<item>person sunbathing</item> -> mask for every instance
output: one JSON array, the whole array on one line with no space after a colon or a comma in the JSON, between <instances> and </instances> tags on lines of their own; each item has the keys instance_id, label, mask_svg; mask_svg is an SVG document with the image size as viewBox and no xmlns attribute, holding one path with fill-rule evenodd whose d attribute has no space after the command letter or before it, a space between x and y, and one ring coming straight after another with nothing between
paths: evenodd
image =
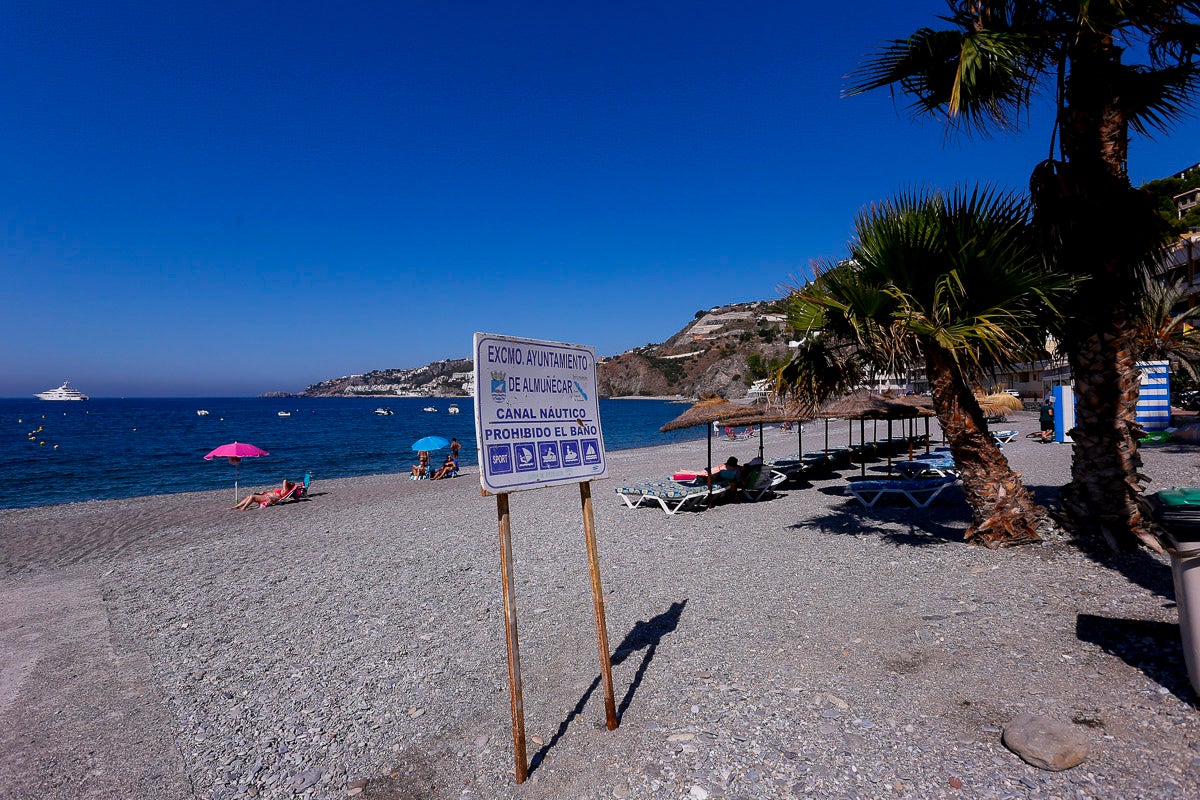
<instances>
[{"instance_id":1,"label":"person sunbathing","mask_svg":"<svg viewBox=\"0 0 1200 800\"><path fill-rule=\"evenodd\" d=\"M451 477L458 471L458 464L453 454L449 454L446 458L442 465L435 473L430 476L430 479L435 480Z\"/></svg>"},{"instance_id":2,"label":"person sunbathing","mask_svg":"<svg viewBox=\"0 0 1200 800\"><path fill-rule=\"evenodd\" d=\"M258 504L261 509L279 503L282 499L292 496L300 484L284 479L280 488L260 493L251 494L230 508L243 511L253 504Z\"/></svg>"},{"instance_id":3,"label":"person sunbathing","mask_svg":"<svg viewBox=\"0 0 1200 800\"><path fill-rule=\"evenodd\" d=\"M712 473L712 479L714 483L730 483L736 480L740 469L738 458L730 456L725 463L714 469ZM699 472L697 480L700 482L707 482L709 471L706 469Z\"/></svg>"},{"instance_id":4,"label":"person sunbathing","mask_svg":"<svg viewBox=\"0 0 1200 800\"><path fill-rule=\"evenodd\" d=\"M412 466L411 473L411 480L417 480L427 478L429 474L429 467L430 453L427 451L418 451L419 463Z\"/></svg>"}]
</instances>

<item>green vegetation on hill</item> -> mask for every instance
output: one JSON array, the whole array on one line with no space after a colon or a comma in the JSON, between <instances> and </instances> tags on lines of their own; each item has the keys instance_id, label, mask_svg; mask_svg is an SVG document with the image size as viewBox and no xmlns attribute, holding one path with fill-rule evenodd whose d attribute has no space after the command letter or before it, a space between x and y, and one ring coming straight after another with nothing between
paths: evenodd
<instances>
[{"instance_id":1,"label":"green vegetation on hill","mask_svg":"<svg viewBox=\"0 0 1200 800\"><path fill-rule=\"evenodd\" d=\"M1200 206L1190 209L1181 219L1178 215L1174 197L1190 189L1200 188L1200 167L1194 167L1179 175L1149 181L1141 187L1153 195L1160 214L1176 233L1183 233L1192 228L1200 228Z\"/></svg>"}]
</instances>

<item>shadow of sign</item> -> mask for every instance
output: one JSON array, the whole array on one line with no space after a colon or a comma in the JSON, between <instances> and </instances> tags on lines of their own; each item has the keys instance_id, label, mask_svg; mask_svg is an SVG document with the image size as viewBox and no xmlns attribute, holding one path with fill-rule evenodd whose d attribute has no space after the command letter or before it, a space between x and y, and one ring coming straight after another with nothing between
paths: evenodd
<instances>
[{"instance_id":1,"label":"shadow of sign","mask_svg":"<svg viewBox=\"0 0 1200 800\"><path fill-rule=\"evenodd\" d=\"M1178 625L1165 622L1105 617L1088 614L1078 614L1076 630L1078 639L1096 644L1107 652L1118 657L1167 689L1179 699L1195 708L1197 700L1191 688L1183 656Z\"/></svg>"},{"instance_id":2,"label":"shadow of sign","mask_svg":"<svg viewBox=\"0 0 1200 800\"><path fill-rule=\"evenodd\" d=\"M620 665L636 653L643 650L641 661L628 688L617 709L618 718L622 717L630 705L654 656L661 639L666 635L675 631L687 602L687 598L672 604L667 610L647 621L638 621L612 653L611 663L614 667ZM532 774L565 733L571 720L581 715L589 700L600 684L602 678L598 674L576 704L560 724L553 737L534 754L530 761L530 774Z\"/></svg>"}]
</instances>

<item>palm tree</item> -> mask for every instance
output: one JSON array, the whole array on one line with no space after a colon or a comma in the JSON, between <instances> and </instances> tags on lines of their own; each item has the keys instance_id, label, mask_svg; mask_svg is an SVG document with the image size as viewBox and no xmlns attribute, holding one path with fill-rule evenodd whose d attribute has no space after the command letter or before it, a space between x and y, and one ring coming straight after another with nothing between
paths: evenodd
<instances>
[{"instance_id":1,"label":"palm tree","mask_svg":"<svg viewBox=\"0 0 1200 800\"><path fill-rule=\"evenodd\" d=\"M916 114L944 114L949 126L970 131L1017 127L1040 89L1052 98L1056 112L1048 159L1035 167L1031 180L1035 225L1041 233L1043 253L1055 269L1095 278L1081 286L1064 310L1071 321L1063 340L1078 394L1071 483L1063 491L1064 508L1076 531L1097 531L1113 549L1133 550L1141 543L1158 551L1138 476L1135 411L1138 377L1134 362L1132 319L1145 268L1156 259L1165 231L1147 196L1131 187L1126 170L1129 135L1165 130L1188 110L1197 88L1200 2L1157 0L950 0L947 30L921 29L907 39L891 41L855 74L849 94L897 85L912 98ZM1147 55L1145 64L1126 64L1122 59L1129 48Z\"/></svg>"},{"instance_id":2,"label":"palm tree","mask_svg":"<svg viewBox=\"0 0 1200 800\"><path fill-rule=\"evenodd\" d=\"M857 218L848 261L818 265L814 279L788 296L789 324L802 339L792 362L781 372L780 386L813 406L852 386L868 370L893 372L923 362L930 380L935 410L951 449L974 517L966 538L992 547L1038 541L1038 529L1045 524L1045 510L1036 504L992 438L972 389L975 378L1000 365L1040 357L1048 319L1053 319L1056 304L1073 282L1045 269L1030 235L1028 205L1017 196L986 190L957 190L947 196L937 191L907 194L865 210Z\"/></svg>"},{"instance_id":3,"label":"palm tree","mask_svg":"<svg viewBox=\"0 0 1200 800\"><path fill-rule=\"evenodd\" d=\"M1188 294L1187 286L1183 280L1169 283L1151 278L1146 281L1137 314L1134 319L1134 351L1138 360L1166 360L1170 362L1172 372L1184 372L1194 381L1200 380L1200 329L1197 322L1200 318L1200 306L1194 306L1176 313L1175 309L1185 300Z\"/></svg>"}]
</instances>

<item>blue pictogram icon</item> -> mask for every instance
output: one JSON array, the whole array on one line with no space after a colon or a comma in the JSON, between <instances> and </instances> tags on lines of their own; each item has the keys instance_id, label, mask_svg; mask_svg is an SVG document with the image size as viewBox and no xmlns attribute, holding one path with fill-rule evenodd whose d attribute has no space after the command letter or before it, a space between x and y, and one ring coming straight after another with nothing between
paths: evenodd
<instances>
[{"instance_id":1,"label":"blue pictogram icon","mask_svg":"<svg viewBox=\"0 0 1200 800\"><path fill-rule=\"evenodd\" d=\"M534 443L529 442L513 444L514 451L515 467L517 472L530 472L538 470L537 456Z\"/></svg>"},{"instance_id":2,"label":"blue pictogram icon","mask_svg":"<svg viewBox=\"0 0 1200 800\"><path fill-rule=\"evenodd\" d=\"M538 456L541 469L546 470L557 469L562 466L557 442L538 442Z\"/></svg>"},{"instance_id":3,"label":"blue pictogram icon","mask_svg":"<svg viewBox=\"0 0 1200 800\"><path fill-rule=\"evenodd\" d=\"M490 444L488 448L487 456L489 472L492 474L512 474L514 466L512 446L508 444Z\"/></svg>"},{"instance_id":4,"label":"blue pictogram icon","mask_svg":"<svg viewBox=\"0 0 1200 800\"><path fill-rule=\"evenodd\" d=\"M580 445L578 440L562 440L559 442L561 454L561 465L564 467L576 467L582 464Z\"/></svg>"},{"instance_id":5,"label":"blue pictogram icon","mask_svg":"<svg viewBox=\"0 0 1200 800\"><path fill-rule=\"evenodd\" d=\"M601 463L601 454L599 440L595 438L586 438L580 440L580 445L582 449L582 460L584 464L595 465Z\"/></svg>"}]
</instances>

